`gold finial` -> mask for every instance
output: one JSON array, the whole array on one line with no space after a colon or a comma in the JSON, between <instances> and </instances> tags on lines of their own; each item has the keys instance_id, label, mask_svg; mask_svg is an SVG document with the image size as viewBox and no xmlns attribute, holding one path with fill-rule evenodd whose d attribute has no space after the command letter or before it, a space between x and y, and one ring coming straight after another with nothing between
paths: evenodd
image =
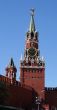
<instances>
[{"instance_id":1,"label":"gold finial","mask_svg":"<svg viewBox=\"0 0 57 110\"><path fill-rule=\"evenodd\" d=\"M34 17L34 13L35 9L33 7L32 9L30 9L32 17L33 15Z\"/></svg>"}]
</instances>

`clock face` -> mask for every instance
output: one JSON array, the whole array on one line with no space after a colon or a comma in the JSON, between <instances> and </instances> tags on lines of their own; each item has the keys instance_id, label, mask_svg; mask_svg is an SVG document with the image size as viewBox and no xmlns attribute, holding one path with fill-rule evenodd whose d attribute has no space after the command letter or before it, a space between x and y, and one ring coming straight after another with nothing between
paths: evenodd
<instances>
[{"instance_id":1,"label":"clock face","mask_svg":"<svg viewBox=\"0 0 57 110\"><path fill-rule=\"evenodd\" d=\"M36 54L36 49L32 47L28 50L28 53L30 57L34 57Z\"/></svg>"}]
</instances>

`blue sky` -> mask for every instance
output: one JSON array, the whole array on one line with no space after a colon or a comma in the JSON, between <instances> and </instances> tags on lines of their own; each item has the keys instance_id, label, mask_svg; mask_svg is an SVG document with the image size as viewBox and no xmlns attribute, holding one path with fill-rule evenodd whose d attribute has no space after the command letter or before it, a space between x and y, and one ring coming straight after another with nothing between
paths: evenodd
<instances>
[{"instance_id":1,"label":"blue sky","mask_svg":"<svg viewBox=\"0 0 57 110\"><path fill-rule=\"evenodd\" d=\"M45 74L45 86L57 87L57 0L0 0L0 74L6 75L5 74L5 68L8 64L10 60L11 57L13 57L14 61L18 71L17 74L17 80L19 77L19 72L20 60L21 52L23 55L24 51L25 42L26 32L28 31L30 20L30 14L29 10L32 8L36 9L35 10L35 22L36 28L39 33L39 44L40 52L41 56L44 56L46 65Z\"/></svg>"}]
</instances>

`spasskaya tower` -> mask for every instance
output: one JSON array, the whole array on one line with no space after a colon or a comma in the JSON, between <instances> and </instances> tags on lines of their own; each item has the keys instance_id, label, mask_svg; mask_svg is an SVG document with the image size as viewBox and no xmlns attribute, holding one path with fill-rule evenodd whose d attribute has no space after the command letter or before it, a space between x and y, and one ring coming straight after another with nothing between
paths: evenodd
<instances>
[{"instance_id":1,"label":"spasskaya tower","mask_svg":"<svg viewBox=\"0 0 57 110\"><path fill-rule=\"evenodd\" d=\"M44 94L45 80L45 63L43 57L41 59L40 55L39 44L38 36L39 38L38 33L37 31L36 31L34 19L34 9L31 9L31 16L29 29L27 33L26 32L25 46L24 53L24 57L23 59L21 55L20 64L20 81L22 85L23 85L23 84L33 88L34 90L37 94L39 96L42 98L44 98Z\"/></svg>"}]
</instances>

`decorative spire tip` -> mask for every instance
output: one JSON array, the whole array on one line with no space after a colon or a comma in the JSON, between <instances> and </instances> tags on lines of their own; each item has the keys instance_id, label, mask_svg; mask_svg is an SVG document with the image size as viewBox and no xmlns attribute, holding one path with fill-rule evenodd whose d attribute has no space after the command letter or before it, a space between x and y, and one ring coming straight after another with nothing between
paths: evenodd
<instances>
[{"instance_id":1,"label":"decorative spire tip","mask_svg":"<svg viewBox=\"0 0 57 110\"><path fill-rule=\"evenodd\" d=\"M33 17L34 15L35 9L33 7L31 10L30 8L31 14Z\"/></svg>"}]
</instances>

